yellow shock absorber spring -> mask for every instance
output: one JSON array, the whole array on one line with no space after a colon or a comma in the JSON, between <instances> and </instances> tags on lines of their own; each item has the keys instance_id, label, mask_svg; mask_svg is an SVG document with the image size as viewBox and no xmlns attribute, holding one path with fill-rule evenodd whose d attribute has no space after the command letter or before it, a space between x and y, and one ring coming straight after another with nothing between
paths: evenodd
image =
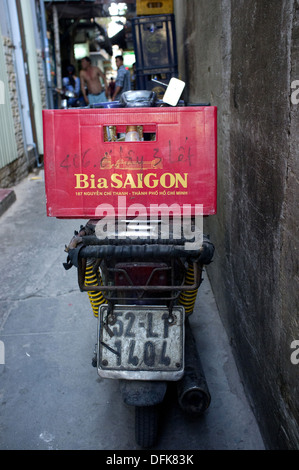
<instances>
[{"instance_id":1,"label":"yellow shock absorber spring","mask_svg":"<svg viewBox=\"0 0 299 470\"><path fill-rule=\"evenodd\" d=\"M85 286L89 287L93 285L96 286L103 285L103 284L100 272L99 267L95 273L94 270L94 266L92 262L88 260L85 273ZM101 291L87 291L88 295L93 312L94 316L98 317L99 306L107 302L103 295Z\"/></svg>"},{"instance_id":2,"label":"yellow shock absorber spring","mask_svg":"<svg viewBox=\"0 0 299 470\"><path fill-rule=\"evenodd\" d=\"M187 315L192 313L194 308L194 306L196 299L198 288L197 289L186 291L181 292L178 302L184 307ZM194 268L193 263L188 263L188 267L186 275L185 284L186 285L193 285L194 283Z\"/></svg>"}]
</instances>

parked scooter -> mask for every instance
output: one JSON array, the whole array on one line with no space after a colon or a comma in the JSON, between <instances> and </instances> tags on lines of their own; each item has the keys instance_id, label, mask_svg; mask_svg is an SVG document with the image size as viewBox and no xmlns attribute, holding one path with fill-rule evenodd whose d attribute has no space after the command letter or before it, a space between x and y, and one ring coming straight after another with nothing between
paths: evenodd
<instances>
[{"instance_id":1,"label":"parked scooter","mask_svg":"<svg viewBox=\"0 0 299 470\"><path fill-rule=\"evenodd\" d=\"M150 228L148 220L138 224L138 236L128 236L128 226L132 229L133 219L116 219L115 233L107 233L107 237L99 236L101 220L91 220L76 233L66 248L68 255L65 270L76 265L78 272L78 283L81 291L87 291L93 312L97 320L97 339L92 363L102 378L119 379L121 393L124 403L135 408L135 435L137 444L144 448L152 447L157 440L159 425L159 410L170 382L176 382L179 404L184 411L193 415L201 415L208 407L211 399L188 318L193 312L198 289L202 281L203 268L213 260L214 246L208 238L204 236L199 246L186 248L186 238L173 238L174 224L181 223L172 218L168 239L162 237L164 221L159 217ZM154 105L152 93L136 92L126 96L120 105L129 107ZM193 216L192 230L196 230L196 221ZM155 237L150 237L151 231L155 231Z\"/></svg>"},{"instance_id":2,"label":"parked scooter","mask_svg":"<svg viewBox=\"0 0 299 470\"><path fill-rule=\"evenodd\" d=\"M86 106L82 95L77 96L74 91L63 89L61 90L57 88L54 90L59 94L61 98L61 102L60 107L62 109L67 109L77 107L82 107Z\"/></svg>"}]
</instances>

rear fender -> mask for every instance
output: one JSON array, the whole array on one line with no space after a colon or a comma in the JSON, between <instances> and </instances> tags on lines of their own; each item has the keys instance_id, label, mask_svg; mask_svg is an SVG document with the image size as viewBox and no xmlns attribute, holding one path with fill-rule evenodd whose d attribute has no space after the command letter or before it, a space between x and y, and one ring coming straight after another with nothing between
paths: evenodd
<instances>
[{"instance_id":1,"label":"rear fender","mask_svg":"<svg viewBox=\"0 0 299 470\"><path fill-rule=\"evenodd\" d=\"M120 388L123 400L125 404L132 406L150 406L158 404L162 402L164 398L167 388L167 382L163 381L148 381L126 380L120 380Z\"/></svg>"}]
</instances>

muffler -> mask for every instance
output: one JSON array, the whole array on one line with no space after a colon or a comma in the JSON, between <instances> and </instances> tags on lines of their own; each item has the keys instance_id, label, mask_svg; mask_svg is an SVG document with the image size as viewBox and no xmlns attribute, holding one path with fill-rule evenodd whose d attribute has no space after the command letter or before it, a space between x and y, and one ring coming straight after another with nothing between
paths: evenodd
<instances>
[{"instance_id":1,"label":"muffler","mask_svg":"<svg viewBox=\"0 0 299 470\"><path fill-rule=\"evenodd\" d=\"M195 340L188 319L186 319L185 328L185 368L183 377L177 384L178 402L183 411L189 414L201 415L210 405L211 398L196 346Z\"/></svg>"}]
</instances>

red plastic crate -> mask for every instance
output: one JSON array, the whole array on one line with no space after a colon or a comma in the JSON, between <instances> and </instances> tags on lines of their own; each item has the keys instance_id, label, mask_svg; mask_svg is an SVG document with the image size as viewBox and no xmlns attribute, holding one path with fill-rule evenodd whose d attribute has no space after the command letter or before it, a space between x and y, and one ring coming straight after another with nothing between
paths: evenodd
<instances>
[{"instance_id":1,"label":"red plastic crate","mask_svg":"<svg viewBox=\"0 0 299 470\"><path fill-rule=\"evenodd\" d=\"M123 209L137 203L144 205L148 211L152 204L168 204L191 205L193 214L195 204L203 204L203 215L216 214L217 190L217 107L201 106L199 107L185 107L135 108L47 110L43 111L44 138L44 156L47 208L47 215L51 217L66 218L98 218L97 206L108 203L115 209L115 215L123 214ZM155 134L156 141L132 142L114 142L104 141L104 127L109 126L116 126L118 132L125 132L126 125L142 125L145 134L150 132Z\"/></svg>"}]
</instances>

